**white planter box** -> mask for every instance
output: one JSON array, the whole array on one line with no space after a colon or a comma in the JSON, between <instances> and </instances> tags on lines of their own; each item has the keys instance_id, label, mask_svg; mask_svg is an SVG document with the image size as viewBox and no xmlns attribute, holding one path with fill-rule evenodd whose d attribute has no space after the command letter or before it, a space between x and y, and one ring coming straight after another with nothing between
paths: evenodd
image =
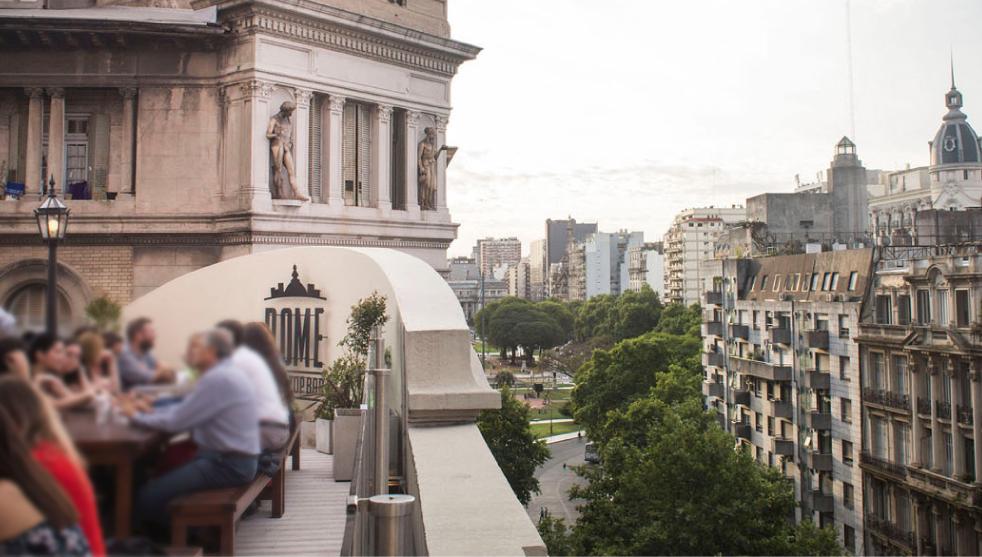
<instances>
[{"instance_id":1,"label":"white planter box","mask_svg":"<svg viewBox=\"0 0 982 557\"><path fill-rule=\"evenodd\" d=\"M362 409L336 409L332 435L334 462L334 476L336 481L351 481L353 478L356 455L357 440L362 428Z\"/></svg>"},{"instance_id":2,"label":"white planter box","mask_svg":"<svg viewBox=\"0 0 982 557\"><path fill-rule=\"evenodd\" d=\"M319 418L315 420L315 445L317 451L326 454L333 454L332 437L332 432L333 420L321 419Z\"/></svg>"}]
</instances>

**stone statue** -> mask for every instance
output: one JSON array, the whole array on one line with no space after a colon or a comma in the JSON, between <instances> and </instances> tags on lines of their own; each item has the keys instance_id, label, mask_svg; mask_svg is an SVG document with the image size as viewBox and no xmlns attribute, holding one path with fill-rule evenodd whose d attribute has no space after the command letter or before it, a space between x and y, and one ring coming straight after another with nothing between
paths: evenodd
<instances>
[{"instance_id":1,"label":"stone statue","mask_svg":"<svg viewBox=\"0 0 982 557\"><path fill-rule=\"evenodd\" d=\"M279 112L270 119L266 133L266 137L270 140L271 155L273 170L273 196L277 199L291 199L309 202L309 198L300 192L297 184L293 152L293 142L292 115L296 108L295 102L285 101L281 106ZM283 172L285 168L288 185L284 183Z\"/></svg>"},{"instance_id":2,"label":"stone statue","mask_svg":"<svg viewBox=\"0 0 982 557\"><path fill-rule=\"evenodd\" d=\"M428 126L424 131L425 136L418 146L418 166L419 202L422 210L436 210L437 184L437 159L441 151L445 150L446 146L436 148L436 129Z\"/></svg>"}]
</instances>

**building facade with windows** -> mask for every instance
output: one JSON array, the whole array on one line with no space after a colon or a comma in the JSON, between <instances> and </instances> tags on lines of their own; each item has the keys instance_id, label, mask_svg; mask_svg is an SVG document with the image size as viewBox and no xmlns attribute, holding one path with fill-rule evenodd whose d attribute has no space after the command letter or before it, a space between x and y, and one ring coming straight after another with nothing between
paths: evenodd
<instances>
[{"instance_id":1,"label":"building facade with windows","mask_svg":"<svg viewBox=\"0 0 982 557\"><path fill-rule=\"evenodd\" d=\"M499 239L491 238L479 239L474 250L481 270L486 276L498 275L500 270L506 272L510 267L518 265L522 259L522 248L521 243L516 237Z\"/></svg>"},{"instance_id":2,"label":"building facade with windows","mask_svg":"<svg viewBox=\"0 0 982 557\"><path fill-rule=\"evenodd\" d=\"M867 552L873 555L977 555L982 553L982 496L977 479L982 476L982 447L978 443L982 421L982 358L978 309L982 298L982 258L977 245L954 247L899 247L884 249L876 264L869 311L864 312L858 340L862 362L862 400L864 439L861 458L864 475Z\"/></svg>"},{"instance_id":3,"label":"building facade with windows","mask_svg":"<svg viewBox=\"0 0 982 557\"><path fill-rule=\"evenodd\" d=\"M863 488L859 457L862 438L859 381L859 348L851 338L857 333L872 260L872 250L864 249L750 259L725 259L708 262L703 284L704 393L707 407L716 410L719 421L759 463L779 469L794 485L798 519L811 519L816 525L834 527L843 545L855 554L863 554Z\"/></svg>"},{"instance_id":4,"label":"building facade with windows","mask_svg":"<svg viewBox=\"0 0 982 557\"><path fill-rule=\"evenodd\" d=\"M446 273L446 249L457 233L446 203L446 167L454 148L445 149L452 79L460 64L475 57L480 49L451 39L446 17L447 1L323 0L316 2L174 0L164 9L157 2L19 1L0 0L0 36L5 51L0 71L0 177L9 195L0 204L0 303L23 313L44 289L44 255L32 214L44 185L52 177L72 211L68 240L60 251L59 283L68 325L80 321L86 302L101 294L123 304L186 272L238 255L295 245L389 246L419 257ZM309 202L287 199L272 190L275 178L269 137L271 121L285 105L294 107L286 126L279 125L272 134L291 150L296 188ZM427 128L435 153L433 162L422 161Z\"/></svg>"},{"instance_id":5,"label":"building facade with windows","mask_svg":"<svg viewBox=\"0 0 982 557\"><path fill-rule=\"evenodd\" d=\"M746 209L740 205L727 208L701 208L687 209L676 215L670 228L663 238L665 257L664 289L666 301L688 305L700 302L704 262L713 258L716 239L729 225L744 221L747 217Z\"/></svg>"},{"instance_id":6,"label":"building facade with windows","mask_svg":"<svg viewBox=\"0 0 982 557\"><path fill-rule=\"evenodd\" d=\"M640 291L646 285L659 294L660 298L664 301L664 256L662 242L648 242L640 245L632 246L628 251L628 289L636 292Z\"/></svg>"}]
</instances>

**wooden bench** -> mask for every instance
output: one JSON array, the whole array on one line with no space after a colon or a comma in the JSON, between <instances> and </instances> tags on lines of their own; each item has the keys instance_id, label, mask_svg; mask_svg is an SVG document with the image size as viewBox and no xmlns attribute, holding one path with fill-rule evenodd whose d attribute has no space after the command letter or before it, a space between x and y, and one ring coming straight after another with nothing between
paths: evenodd
<instances>
[{"instance_id":1,"label":"wooden bench","mask_svg":"<svg viewBox=\"0 0 982 557\"><path fill-rule=\"evenodd\" d=\"M220 555L234 555L235 526L255 500L270 500L272 508L271 517L276 518L282 517L285 511L285 491L286 457L291 454L293 470L299 470L299 427L295 427L279 457L280 467L273 478L260 474L250 483L239 487L218 489L197 492L177 498L170 503L171 523L171 544L178 548L187 546L187 537L188 529L194 527L218 527L220 535Z\"/></svg>"}]
</instances>

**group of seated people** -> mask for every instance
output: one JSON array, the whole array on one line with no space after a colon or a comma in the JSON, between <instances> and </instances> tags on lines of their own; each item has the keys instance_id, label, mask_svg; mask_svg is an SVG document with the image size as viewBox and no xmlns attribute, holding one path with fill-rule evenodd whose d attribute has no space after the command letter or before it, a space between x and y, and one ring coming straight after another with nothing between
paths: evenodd
<instances>
[{"instance_id":1,"label":"group of seated people","mask_svg":"<svg viewBox=\"0 0 982 557\"><path fill-rule=\"evenodd\" d=\"M138 318L126 326L126 339L86 327L65 341L45 334L22 337L0 337L0 500L0 554L106 555L106 547L92 483L84 461L66 431L62 418L66 412L96 411L99 404L111 404L111 413L131 427L147 428L171 434L190 433L188 440L169 444L137 493L134 517L145 535L162 542L169 521L168 504L176 497L202 490L239 486L252 481L270 459L261 457L282 452L290 437L292 393L286 371L273 336L263 323L221 322L212 329L191 335L185 357L186 368L180 372L155 360L153 349L156 336L151 320Z\"/></svg>"}]
</instances>

